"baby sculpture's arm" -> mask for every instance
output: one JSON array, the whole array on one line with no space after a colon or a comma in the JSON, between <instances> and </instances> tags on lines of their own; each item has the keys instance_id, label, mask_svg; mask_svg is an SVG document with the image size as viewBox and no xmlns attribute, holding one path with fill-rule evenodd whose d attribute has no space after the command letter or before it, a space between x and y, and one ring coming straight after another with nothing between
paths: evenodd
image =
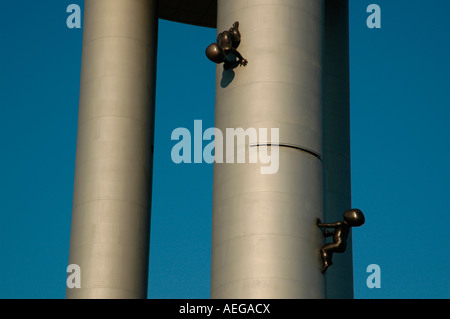
<instances>
[{"instance_id":1,"label":"baby sculpture's arm","mask_svg":"<svg viewBox=\"0 0 450 319\"><path fill-rule=\"evenodd\" d=\"M341 221L333 223L322 223L321 219L319 218L317 218L316 221L317 226L325 228L335 228L341 226L343 222Z\"/></svg>"},{"instance_id":2,"label":"baby sculpture's arm","mask_svg":"<svg viewBox=\"0 0 450 319\"><path fill-rule=\"evenodd\" d=\"M231 53L235 55L238 59L240 64L241 65L245 67L248 63L248 61L244 58L242 56L236 49L232 48L231 51Z\"/></svg>"}]
</instances>

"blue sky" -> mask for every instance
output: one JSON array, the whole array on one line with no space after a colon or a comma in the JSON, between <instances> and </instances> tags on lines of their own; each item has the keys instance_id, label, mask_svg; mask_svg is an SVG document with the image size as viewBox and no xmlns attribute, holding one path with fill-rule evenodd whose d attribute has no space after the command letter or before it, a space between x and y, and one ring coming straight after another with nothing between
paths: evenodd
<instances>
[{"instance_id":1,"label":"blue sky","mask_svg":"<svg viewBox=\"0 0 450 319\"><path fill-rule=\"evenodd\" d=\"M450 2L443 0L350 0L352 206L362 209L366 216L366 225L353 230L355 298L450 298L449 250L450 194L450 101L448 94L450 83L450 40L448 21ZM0 108L0 298L64 298L69 246L81 58L82 29L68 29L66 7L72 3L83 5L79 0L61 0L35 1L7 1L2 6L0 22L1 37ZM204 55L205 47L215 40L216 30L160 21L158 56L155 147L150 258L149 298L209 298L212 188L212 164L173 164L169 154L175 142L170 140L171 132L177 127L192 129L195 119L203 119L203 128L214 127L214 93L215 67ZM368 29L366 8L372 2L381 6L382 29ZM381 288L368 289L366 267L377 263L381 269ZM188 48L180 62L171 49Z\"/></svg>"}]
</instances>

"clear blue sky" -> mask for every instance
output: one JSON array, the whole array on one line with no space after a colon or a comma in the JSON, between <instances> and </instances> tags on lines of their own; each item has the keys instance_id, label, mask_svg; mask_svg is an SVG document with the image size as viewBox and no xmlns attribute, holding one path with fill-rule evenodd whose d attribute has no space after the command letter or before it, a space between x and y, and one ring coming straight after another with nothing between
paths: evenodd
<instances>
[{"instance_id":1,"label":"clear blue sky","mask_svg":"<svg viewBox=\"0 0 450 319\"><path fill-rule=\"evenodd\" d=\"M450 196L450 98L450 41L448 21L450 2L445 0L350 0L352 196L353 206L365 211L366 225L354 230L354 273L356 298L450 298L449 250ZM66 28L67 6L72 3L83 5L81 0L17 1L3 2L0 13L1 47L0 102L0 298L64 298L68 258L75 157L81 54L82 29ZM194 119L202 119L204 128L214 126L214 92L215 66L204 56L204 50L216 37L216 30L160 21L157 86L155 151L152 212L149 291L149 298L209 298L212 185L212 165L204 164L177 165L171 162L170 152L174 143L170 138L172 130L178 127L193 128ZM380 4L382 12L382 29L368 29L366 7L372 3ZM377 263L381 268L381 289L369 289L366 285L366 266ZM189 48L181 62L172 53L173 48Z\"/></svg>"}]
</instances>

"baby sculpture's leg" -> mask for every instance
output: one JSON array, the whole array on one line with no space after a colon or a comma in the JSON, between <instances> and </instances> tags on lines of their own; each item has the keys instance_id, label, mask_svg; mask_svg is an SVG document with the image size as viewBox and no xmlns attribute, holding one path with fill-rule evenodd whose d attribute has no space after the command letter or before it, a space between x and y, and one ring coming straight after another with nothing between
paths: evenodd
<instances>
[{"instance_id":1,"label":"baby sculpture's leg","mask_svg":"<svg viewBox=\"0 0 450 319\"><path fill-rule=\"evenodd\" d=\"M336 248L335 246L337 245L333 244L326 244L326 245L322 247L321 252L322 260L323 264L322 273L326 273L325 272L329 266L330 266L333 264L332 259L333 252L334 252Z\"/></svg>"}]
</instances>

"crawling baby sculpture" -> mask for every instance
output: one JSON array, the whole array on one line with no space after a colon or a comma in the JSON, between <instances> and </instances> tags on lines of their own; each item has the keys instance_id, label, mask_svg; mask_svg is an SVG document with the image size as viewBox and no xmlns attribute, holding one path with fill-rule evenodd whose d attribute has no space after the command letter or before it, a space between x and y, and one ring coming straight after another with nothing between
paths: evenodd
<instances>
[{"instance_id":1,"label":"crawling baby sculpture","mask_svg":"<svg viewBox=\"0 0 450 319\"><path fill-rule=\"evenodd\" d=\"M206 56L212 61L218 64L220 63L224 63L224 69L229 69L235 66L236 63L228 60L227 57L231 54L235 56L238 60L238 66L246 66L248 62L247 60L243 58L241 54L236 50L240 44L241 40L241 35L239 31L239 23L237 20L230 29L219 34L217 38L217 43L214 43L208 46L206 50Z\"/></svg>"},{"instance_id":2,"label":"crawling baby sculpture","mask_svg":"<svg viewBox=\"0 0 450 319\"><path fill-rule=\"evenodd\" d=\"M344 212L343 216L344 220L333 223L323 223L318 217L316 221L318 227L322 228L334 228L334 231L329 231L325 229L324 233L323 233L325 237L333 237L333 243L329 243L324 245L320 250L322 258L323 264L322 273L325 273L328 267L333 264L332 259L333 253L343 253L348 245L346 243L351 227L355 227L363 225L365 221L365 218L361 210L357 209L352 209Z\"/></svg>"}]
</instances>

